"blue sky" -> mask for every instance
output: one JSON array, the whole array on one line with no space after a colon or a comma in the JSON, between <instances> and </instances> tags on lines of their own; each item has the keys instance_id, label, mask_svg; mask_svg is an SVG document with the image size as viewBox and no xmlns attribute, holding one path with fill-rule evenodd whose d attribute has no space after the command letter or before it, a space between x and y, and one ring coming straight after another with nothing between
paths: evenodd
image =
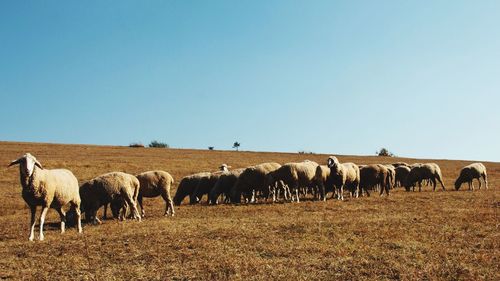
<instances>
[{"instance_id":1,"label":"blue sky","mask_svg":"<svg viewBox=\"0 0 500 281\"><path fill-rule=\"evenodd\" d=\"M132 142L165 141L173 147L230 149L233 141L239 141L243 150L296 152L303 150L323 153L371 155L382 146L401 156L424 158L468 159L500 161L500 1L240 1L0 1L0 93L3 104L0 114L0 140L127 145Z\"/></svg>"}]
</instances>

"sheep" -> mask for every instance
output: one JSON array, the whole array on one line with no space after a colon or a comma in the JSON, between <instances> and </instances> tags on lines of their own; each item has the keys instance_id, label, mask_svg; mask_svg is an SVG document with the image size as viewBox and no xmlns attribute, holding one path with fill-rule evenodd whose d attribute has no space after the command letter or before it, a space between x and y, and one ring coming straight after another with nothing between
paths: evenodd
<instances>
[{"instance_id":1,"label":"sheep","mask_svg":"<svg viewBox=\"0 0 500 281\"><path fill-rule=\"evenodd\" d=\"M294 201L294 192L295 196L296 202L299 202L299 188L304 188L311 187L315 185L314 178L315 180L316 169L319 165L315 162L307 160L302 162L296 163L288 163L271 172L268 173L268 186L276 186L276 182L281 182L288 187L291 192L291 201ZM273 203L276 199L275 188L272 189L273 197Z\"/></svg>"},{"instance_id":2,"label":"sheep","mask_svg":"<svg viewBox=\"0 0 500 281\"><path fill-rule=\"evenodd\" d=\"M219 171L211 173L210 174L210 175L206 177L201 177L193 191L190 195L190 204L195 204L199 203L204 194L208 194L206 195L208 196L210 192L221 175L222 175L223 171Z\"/></svg>"},{"instance_id":3,"label":"sheep","mask_svg":"<svg viewBox=\"0 0 500 281\"><path fill-rule=\"evenodd\" d=\"M196 188L200 180L205 177L210 177L211 173L207 172L202 172L196 174L190 175L183 178L182 179L179 184L177 188L177 190L173 200L174 201L174 205L178 206L182 203L183 199L187 196L190 196ZM189 203L193 203L195 202L191 202Z\"/></svg>"},{"instance_id":4,"label":"sheep","mask_svg":"<svg viewBox=\"0 0 500 281\"><path fill-rule=\"evenodd\" d=\"M29 241L34 241L35 218L37 206L42 206L40 218L40 227L39 240L44 240L43 229L46 215L50 207L54 209L59 213L61 221L60 227L61 233L65 233L66 213L63 207L70 204L72 209L76 211L78 233L82 233L80 205L81 201L79 192L78 181L71 171L64 169L54 169L52 170L44 169L39 161L29 153L27 153L12 162L7 166L19 165L20 175L20 180L22 187L22 197L30 208L31 214Z\"/></svg>"},{"instance_id":5,"label":"sheep","mask_svg":"<svg viewBox=\"0 0 500 281\"><path fill-rule=\"evenodd\" d=\"M396 175L395 176L395 186L403 186L406 181L406 179L411 169L407 166L399 166L395 168Z\"/></svg>"},{"instance_id":6,"label":"sheep","mask_svg":"<svg viewBox=\"0 0 500 281\"><path fill-rule=\"evenodd\" d=\"M326 201L326 196L325 196L329 190L325 190L325 187L329 187L333 185L333 184L328 181L331 180L330 175L330 168L326 165L319 165L316 169L314 180L315 183L318 188L318 199L321 200Z\"/></svg>"},{"instance_id":7,"label":"sheep","mask_svg":"<svg viewBox=\"0 0 500 281\"><path fill-rule=\"evenodd\" d=\"M231 197L229 195L237 180L240 175L244 170L244 168L240 168L242 169L237 169L229 171L222 173L210 192L209 195L209 204L214 205L218 204L218 198L221 194L225 194L226 199L229 199Z\"/></svg>"},{"instance_id":8,"label":"sheep","mask_svg":"<svg viewBox=\"0 0 500 281\"><path fill-rule=\"evenodd\" d=\"M338 200L343 200L343 192L344 186L348 188L353 196L358 197L358 193L360 181L360 171L357 165L353 163L345 163L341 164L338 159L334 156L330 156L327 161L327 165L330 169L330 175L331 181L336 191ZM324 189L322 196L325 197Z\"/></svg>"},{"instance_id":9,"label":"sheep","mask_svg":"<svg viewBox=\"0 0 500 281\"><path fill-rule=\"evenodd\" d=\"M430 180L433 185L433 191L435 191L436 185L436 179L441 185L444 192L445 188L442 180L442 176L440 168L436 163L428 163L424 164L412 165L413 167L407 177L405 185L405 190L410 191L413 187L413 192L417 183L421 192L421 184L423 180Z\"/></svg>"},{"instance_id":10,"label":"sheep","mask_svg":"<svg viewBox=\"0 0 500 281\"><path fill-rule=\"evenodd\" d=\"M107 203L111 203L113 213L116 217L116 210L112 206L117 206L121 208L121 213L118 219L125 220L127 209L130 205L133 218L142 221L138 211L136 202L139 194L140 186L140 182L135 176L121 172L111 172L99 176L88 181L82 184L80 188L80 194L82 198L82 208L86 215L86 220L89 222L100 223L100 221L96 215L99 208L104 205L106 209Z\"/></svg>"},{"instance_id":11,"label":"sheep","mask_svg":"<svg viewBox=\"0 0 500 281\"><path fill-rule=\"evenodd\" d=\"M455 188L457 192L463 183L467 182L469 186L469 190L474 190L473 179L477 179L479 183L479 188L480 190L482 185L481 180L481 176L488 190L488 185L486 167L481 163L473 163L462 168L460 172L459 176L455 182Z\"/></svg>"},{"instance_id":12,"label":"sheep","mask_svg":"<svg viewBox=\"0 0 500 281\"><path fill-rule=\"evenodd\" d=\"M240 203L242 193L245 198L247 202L254 202L254 198L255 191L262 191L265 195L269 194L267 174L281 167L281 165L277 163L271 162L257 165L246 168L240 175L233 188L230 195L232 203Z\"/></svg>"},{"instance_id":13,"label":"sheep","mask_svg":"<svg viewBox=\"0 0 500 281\"><path fill-rule=\"evenodd\" d=\"M388 168L389 174L389 182L390 188L393 188L395 184L395 179L396 175L395 166L394 166L391 164L385 164L384 166Z\"/></svg>"},{"instance_id":14,"label":"sheep","mask_svg":"<svg viewBox=\"0 0 500 281\"><path fill-rule=\"evenodd\" d=\"M390 174L389 170L386 166L379 164L373 164L364 166L360 170L360 188L359 190L361 195L363 189L366 192L367 196L370 196L368 189L373 189L376 185L380 185L381 189L380 194L382 197L384 190L389 197L390 178Z\"/></svg>"},{"instance_id":15,"label":"sheep","mask_svg":"<svg viewBox=\"0 0 500 281\"><path fill-rule=\"evenodd\" d=\"M144 172L140 174L136 175L136 177L139 181L140 185L139 193L137 198L139 205L141 209L141 216L144 217L145 215L145 211L143 205L143 199L144 197L148 198L160 196L162 197L166 204L164 216L174 216L175 212L174 210L173 201L170 192L171 187L174 182L173 178L169 173L164 171L157 170L153 171Z\"/></svg>"}]
</instances>

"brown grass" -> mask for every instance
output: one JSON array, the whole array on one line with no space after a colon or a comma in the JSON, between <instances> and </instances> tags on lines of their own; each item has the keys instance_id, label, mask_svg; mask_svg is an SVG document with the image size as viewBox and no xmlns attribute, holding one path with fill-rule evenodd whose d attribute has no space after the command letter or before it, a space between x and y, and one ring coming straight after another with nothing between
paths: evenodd
<instances>
[{"instance_id":1,"label":"brown grass","mask_svg":"<svg viewBox=\"0 0 500 281\"><path fill-rule=\"evenodd\" d=\"M473 192L466 191L465 185L460 192L451 191L453 182L460 168L471 161L434 160L441 166L448 192L432 192L428 186L423 192L406 193L400 190L393 192L389 198L374 196L355 200L277 204L202 206L182 206L176 209L176 217L162 218L164 203L159 199L145 199L148 217L142 222L109 220L98 226L85 226L83 235L79 236L73 227L63 235L58 233L58 217L55 211L49 211L46 241L28 242L29 211L20 195L19 173L17 168L0 168L0 187L3 199L0 208L0 279L67 280L106 280L267 279L309 280L313 279L382 280L500 280L499 215L500 204L497 186L500 182L500 163L485 163L489 172L490 189ZM64 167L72 170L80 181L111 171L125 171L133 174L152 169L161 169L170 172L178 182L182 176L201 171L214 171L222 162L237 168L268 161L287 162L308 159L324 163L326 155L213 151L39 144L0 142L0 165L5 165L25 152L31 152L48 168ZM398 158L342 156L338 160L362 164L400 161L413 162L418 160Z\"/></svg>"}]
</instances>

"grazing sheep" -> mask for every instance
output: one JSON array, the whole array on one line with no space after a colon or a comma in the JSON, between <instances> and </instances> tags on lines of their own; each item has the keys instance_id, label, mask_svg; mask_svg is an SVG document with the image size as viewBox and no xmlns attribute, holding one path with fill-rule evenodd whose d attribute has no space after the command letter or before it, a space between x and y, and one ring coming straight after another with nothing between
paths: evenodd
<instances>
[{"instance_id":1,"label":"grazing sheep","mask_svg":"<svg viewBox=\"0 0 500 281\"><path fill-rule=\"evenodd\" d=\"M406 179L411 169L407 166L399 166L395 168L396 175L395 176L395 186L398 187L403 186L406 181Z\"/></svg>"},{"instance_id":2,"label":"grazing sheep","mask_svg":"<svg viewBox=\"0 0 500 281\"><path fill-rule=\"evenodd\" d=\"M218 204L218 198L221 194L225 194L226 200L230 198L230 193L240 175L244 171L244 167L240 169L236 169L222 173L212 189L209 194L209 204Z\"/></svg>"},{"instance_id":3,"label":"grazing sheep","mask_svg":"<svg viewBox=\"0 0 500 281\"><path fill-rule=\"evenodd\" d=\"M156 197L161 195L166 204L165 212L164 215L167 216L169 215L174 216L175 212L174 210L173 201L170 192L171 187L174 182L173 177L167 172L158 170L156 171L150 171L141 173L136 176L140 183L140 187L138 197L137 197L139 205L141 209L141 214L144 218L145 212L143 205L143 197L149 198Z\"/></svg>"},{"instance_id":4,"label":"grazing sheep","mask_svg":"<svg viewBox=\"0 0 500 281\"><path fill-rule=\"evenodd\" d=\"M331 180L330 175L331 170L330 169L327 165L319 165L316 169L314 181L316 185L318 190L317 195L318 193L318 199L321 200L326 201L326 195L330 190L327 190L324 188L333 186L333 183L328 182ZM334 190L331 190L332 191L334 192Z\"/></svg>"},{"instance_id":5,"label":"grazing sheep","mask_svg":"<svg viewBox=\"0 0 500 281\"><path fill-rule=\"evenodd\" d=\"M366 192L367 196L370 196L368 190L373 188L378 185L381 187L380 192L382 196L385 189L386 194L389 195L390 183L390 174L389 170L386 166L379 164L373 164L371 165L366 165L360 169L360 188L359 190L361 195L363 189Z\"/></svg>"},{"instance_id":6,"label":"grazing sheep","mask_svg":"<svg viewBox=\"0 0 500 281\"><path fill-rule=\"evenodd\" d=\"M177 190L173 200L174 201L174 205L178 206L181 204L185 197L189 196L193 193L201 179L206 177L210 177L211 173L207 172L203 172L191 175L182 178L177 188ZM191 203L194 204L194 200L193 202L189 202ZM191 201L191 196L190 199Z\"/></svg>"},{"instance_id":7,"label":"grazing sheep","mask_svg":"<svg viewBox=\"0 0 500 281\"><path fill-rule=\"evenodd\" d=\"M387 169L388 167L389 175L389 182L390 188L393 188L395 184L395 179L396 175L395 166L394 166L391 164L386 164L384 165Z\"/></svg>"},{"instance_id":8,"label":"grazing sheep","mask_svg":"<svg viewBox=\"0 0 500 281\"><path fill-rule=\"evenodd\" d=\"M352 196L358 197L358 192L360 181L360 171L357 165L353 163L345 163L341 164L337 158L333 156L330 156L327 161L327 165L330 169L330 175L331 181L336 190L337 195L337 199L343 200L343 192L344 186L350 190ZM322 195L323 197L325 197L324 189Z\"/></svg>"},{"instance_id":9,"label":"grazing sheep","mask_svg":"<svg viewBox=\"0 0 500 281\"><path fill-rule=\"evenodd\" d=\"M254 202L255 196L254 197L255 191L261 191L265 195L269 195L269 189L267 175L271 172L282 166L277 163L271 162L257 165L246 168L240 175L234 186L234 187L231 191L231 202L236 203L240 203L241 199L241 195L243 195L247 202Z\"/></svg>"},{"instance_id":10,"label":"grazing sheep","mask_svg":"<svg viewBox=\"0 0 500 281\"><path fill-rule=\"evenodd\" d=\"M425 164L416 164L412 165L413 167L407 177L405 185L406 190L409 191L413 188L413 192L415 190L415 186L417 183L419 187L419 191L421 191L421 184L423 180L430 180L433 185L433 191L435 191L436 185L436 179L441 185L444 192L445 188L442 180L442 176L440 168L436 163L427 163Z\"/></svg>"},{"instance_id":11,"label":"grazing sheep","mask_svg":"<svg viewBox=\"0 0 500 281\"><path fill-rule=\"evenodd\" d=\"M291 193L291 201L294 201L294 196L297 202L299 202L299 188L305 188L314 186L315 184L314 180L316 172L316 169L319 165L315 162L307 160L302 162L296 163L288 163L271 172L268 173L268 186L274 187L279 182L281 182L287 186ZM273 202L276 200L275 189L272 189L273 197Z\"/></svg>"},{"instance_id":12,"label":"grazing sheep","mask_svg":"<svg viewBox=\"0 0 500 281\"><path fill-rule=\"evenodd\" d=\"M99 176L84 183L80 188L80 193L82 200L82 208L86 215L86 220L96 223L100 223L100 221L96 215L98 210L101 206L105 206L109 203L111 203L114 216L117 210L112 207L117 205L121 210L120 219L124 220L126 217L126 213L129 206L131 207L133 218L142 221L138 211L136 202L139 194L140 186L140 182L135 176L121 172L111 172Z\"/></svg>"},{"instance_id":13,"label":"grazing sheep","mask_svg":"<svg viewBox=\"0 0 500 281\"><path fill-rule=\"evenodd\" d=\"M463 183L467 182L469 186L469 190L474 190L473 179L477 179L479 183L479 188L480 190L482 185L481 181L481 177L482 177L487 189L488 189L487 175L486 168L482 163L474 163L469 165L462 168L459 176L455 182L455 189L459 191L459 189Z\"/></svg>"},{"instance_id":14,"label":"grazing sheep","mask_svg":"<svg viewBox=\"0 0 500 281\"><path fill-rule=\"evenodd\" d=\"M8 167L18 164L20 172L20 180L22 187L22 197L29 206L31 213L30 231L29 240L33 242L34 238L35 218L37 206L42 206L40 221L40 227L39 240L44 240L43 228L47 212L50 208L54 208L59 213L61 221L60 229L61 233L65 233L66 213L63 207L70 204L71 208L75 210L77 217L77 221L78 233L82 233L80 208L81 200L78 190L78 181L71 171L64 169L58 169L50 170L44 169L38 160L30 153L26 153L21 157L11 162Z\"/></svg>"},{"instance_id":15,"label":"grazing sheep","mask_svg":"<svg viewBox=\"0 0 500 281\"><path fill-rule=\"evenodd\" d=\"M218 171L216 172L210 173L210 175L206 177L201 177L192 193L190 195L190 204L196 204L200 202L204 194L206 194L208 198L210 192L213 188L215 184L223 172L222 171ZM208 199L206 200L209 201Z\"/></svg>"}]
</instances>

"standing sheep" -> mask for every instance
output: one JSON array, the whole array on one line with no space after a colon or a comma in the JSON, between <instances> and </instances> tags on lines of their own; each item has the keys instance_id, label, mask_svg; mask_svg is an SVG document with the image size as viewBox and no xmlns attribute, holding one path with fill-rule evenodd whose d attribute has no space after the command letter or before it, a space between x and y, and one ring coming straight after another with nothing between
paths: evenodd
<instances>
[{"instance_id":1,"label":"standing sheep","mask_svg":"<svg viewBox=\"0 0 500 281\"><path fill-rule=\"evenodd\" d=\"M236 203L240 203L242 193L248 203L254 201L254 197L255 191L262 191L265 195L269 195L269 191L268 180L267 175L271 172L282 166L277 163L272 162L268 163L265 163L249 167L244 170L238 178L233 189L231 191L231 202Z\"/></svg>"},{"instance_id":2,"label":"standing sheep","mask_svg":"<svg viewBox=\"0 0 500 281\"><path fill-rule=\"evenodd\" d=\"M423 180L430 180L433 185L433 190L434 192L437 184L436 179L441 185L444 192L445 188L442 179L442 174L439 166L435 163L427 163L425 164L414 164L407 177L405 185L406 190L409 191L413 188L413 192L417 183L419 187L419 191L421 191L421 184Z\"/></svg>"},{"instance_id":3,"label":"standing sheep","mask_svg":"<svg viewBox=\"0 0 500 281\"><path fill-rule=\"evenodd\" d=\"M481 177L482 177L487 189L488 189L487 175L486 168L482 163L474 163L469 165L462 168L459 176L455 182L455 189L459 191L459 189L463 183L467 182L469 186L469 190L474 190L473 179L477 179L479 183L479 188L480 190L482 185L481 181Z\"/></svg>"},{"instance_id":4,"label":"standing sheep","mask_svg":"<svg viewBox=\"0 0 500 281\"><path fill-rule=\"evenodd\" d=\"M29 206L31 213L30 231L29 240L33 242L34 238L35 218L37 206L42 206L40 221L40 227L39 240L44 240L43 228L47 212L49 208L54 208L59 213L61 221L61 233L65 233L66 214L63 207L70 204L71 208L75 210L77 217L78 234L82 232L80 207L81 199L78 190L78 181L71 171L64 169L45 170L39 162L31 153L26 154L10 163L8 167L18 164L20 172L20 180L22 187L22 197Z\"/></svg>"},{"instance_id":5,"label":"standing sheep","mask_svg":"<svg viewBox=\"0 0 500 281\"><path fill-rule=\"evenodd\" d=\"M206 177L210 177L211 173L205 172L195 174L183 177L179 184L177 188L177 190L173 200L174 201L174 205L178 206L181 204L185 197L189 196L193 193L201 179ZM189 203L193 204L195 202L193 201Z\"/></svg>"},{"instance_id":6,"label":"standing sheep","mask_svg":"<svg viewBox=\"0 0 500 281\"><path fill-rule=\"evenodd\" d=\"M358 193L360 181L360 171L357 165L353 163L345 163L341 164L337 158L333 156L330 156L327 161L327 165L330 169L330 175L331 181L335 188L337 195L337 199L343 200L343 190L345 186L351 191L351 195L358 197ZM325 194L324 189L321 194L325 199Z\"/></svg>"},{"instance_id":7,"label":"standing sheep","mask_svg":"<svg viewBox=\"0 0 500 281\"><path fill-rule=\"evenodd\" d=\"M141 217L138 211L136 202L138 197L140 186L139 180L135 176L121 172L111 172L97 177L86 182L80 187L80 194L82 198L82 208L86 215L86 219L95 223L100 223L100 222L96 215L98 210L101 206L105 206L109 203L111 203L112 208L118 204L121 205L121 213L119 218L123 220L126 218L126 213L129 206L131 207L133 217L141 222ZM112 211L115 215L115 210Z\"/></svg>"},{"instance_id":8,"label":"standing sheep","mask_svg":"<svg viewBox=\"0 0 500 281\"><path fill-rule=\"evenodd\" d=\"M212 189L209 194L209 204L213 205L218 203L218 198L221 194L225 194L226 200L230 198L230 193L240 175L244 171L243 167L242 169L236 169L222 173Z\"/></svg>"},{"instance_id":9,"label":"standing sheep","mask_svg":"<svg viewBox=\"0 0 500 281\"><path fill-rule=\"evenodd\" d=\"M363 189L366 192L367 196L370 196L368 190L373 188L378 185L380 186L380 194L382 196L385 189L386 194L389 195L390 183L390 173L387 167L383 165L379 164L372 164L364 166L360 169L360 195Z\"/></svg>"},{"instance_id":10,"label":"standing sheep","mask_svg":"<svg viewBox=\"0 0 500 281\"><path fill-rule=\"evenodd\" d=\"M223 172L222 171L218 171L216 172L210 173L210 175L206 177L201 177L193 191L190 195L190 204L196 204L200 202L204 194L206 194L208 198L208 196L210 192L213 188L215 184ZM209 201L209 199L206 200Z\"/></svg>"},{"instance_id":11,"label":"standing sheep","mask_svg":"<svg viewBox=\"0 0 500 281\"><path fill-rule=\"evenodd\" d=\"M385 164L384 166L388 169L389 175L389 183L391 190L394 186L395 184L396 173L395 166L391 164Z\"/></svg>"},{"instance_id":12,"label":"standing sheep","mask_svg":"<svg viewBox=\"0 0 500 281\"><path fill-rule=\"evenodd\" d=\"M275 187L277 182L281 182L285 184L289 189L291 193L291 201L294 202L294 192L295 196L296 202L299 202L299 189L304 188L311 187L315 185L314 179L318 165L316 162L306 160L302 162L296 163L288 163L271 172L268 173L268 186ZM275 190L273 190L273 202L276 200L275 195Z\"/></svg>"},{"instance_id":13,"label":"standing sheep","mask_svg":"<svg viewBox=\"0 0 500 281\"><path fill-rule=\"evenodd\" d=\"M331 172L330 168L326 165L319 165L316 169L316 171L314 181L317 187L318 192L317 193L317 198L320 200L326 201L326 195L329 191L333 191L334 193L334 190L327 190L324 188L333 186L333 183L330 182L331 178L330 177L330 172Z\"/></svg>"},{"instance_id":14,"label":"standing sheep","mask_svg":"<svg viewBox=\"0 0 500 281\"><path fill-rule=\"evenodd\" d=\"M406 181L406 179L411 169L407 166L399 166L395 168L396 175L395 176L395 185L396 187L400 187L403 186Z\"/></svg>"},{"instance_id":15,"label":"standing sheep","mask_svg":"<svg viewBox=\"0 0 500 281\"><path fill-rule=\"evenodd\" d=\"M174 210L173 201L170 192L171 187L174 182L173 177L167 172L158 170L156 171L150 171L141 173L136 176L139 181L140 185L139 193L137 198L139 205L141 209L141 214L144 218L145 212L143 205L143 197L150 198L154 197L161 196L165 202L166 206L164 215L167 216L169 215L174 216L175 212Z\"/></svg>"}]
</instances>

